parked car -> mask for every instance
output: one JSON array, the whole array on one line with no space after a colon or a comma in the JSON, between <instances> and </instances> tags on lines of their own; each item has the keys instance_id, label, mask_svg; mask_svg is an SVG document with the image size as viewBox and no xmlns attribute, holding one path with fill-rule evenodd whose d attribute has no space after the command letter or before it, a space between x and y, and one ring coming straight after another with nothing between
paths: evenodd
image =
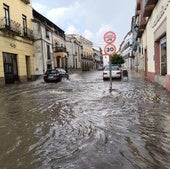
<instances>
[{"instance_id":1,"label":"parked car","mask_svg":"<svg viewBox=\"0 0 170 169\"><path fill-rule=\"evenodd\" d=\"M60 82L62 79L62 77L59 71L55 69L49 69L45 72L44 77L44 81L47 82Z\"/></svg>"},{"instance_id":2,"label":"parked car","mask_svg":"<svg viewBox=\"0 0 170 169\"><path fill-rule=\"evenodd\" d=\"M104 70L104 67L103 66L99 66L97 70L100 71Z\"/></svg>"},{"instance_id":3,"label":"parked car","mask_svg":"<svg viewBox=\"0 0 170 169\"><path fill-rule=\"evenodd\" d=\"M58 72L59 70L60 75L61 73L62 78L69 79L69 75L66 71L65 69L61 68L55 68Z\"/></svg>"},{"instance_id":4,"label":"parked car","mask_svg":"<svg viewBox=\"0 0 170 169\"><path fill-rule=\"evenodd\" d=\"M113 78L117 78L121 79L121 70L119 66L115 65L113 66L111 66L111 77ZM110 77L110 67L108 66L106 66L103 71L103 80L109 79Z\"/></svg>"}]
</instances>

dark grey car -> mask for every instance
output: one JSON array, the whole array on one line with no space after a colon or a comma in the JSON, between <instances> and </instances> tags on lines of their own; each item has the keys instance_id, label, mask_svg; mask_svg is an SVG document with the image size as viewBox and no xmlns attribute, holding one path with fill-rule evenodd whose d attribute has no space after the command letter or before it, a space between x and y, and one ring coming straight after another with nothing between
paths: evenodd
<instances>
[{"instance_id":1,"label":"dark grey car","mask_svg":"<svg viewBox=\"0 0 170 169\"><path fill-rule=\"evenodd\" d=\"M61 73L62 78L69 79L69 75L66 71L65 69L61 68L55 68L58 72L59 70L60 75Z\"/></svg>"},{"instance_id":2,"label":"dark grey car","mask_svg":"<svg viewBox=\"0 0 170 169\"><path fill-rule=\"evenodd\" d=\"M44 75L44 81L47 82L60 82L62 79L62 77L59 71L55 69L50 69L46 71Z\"/></svg>"}]
</instances>

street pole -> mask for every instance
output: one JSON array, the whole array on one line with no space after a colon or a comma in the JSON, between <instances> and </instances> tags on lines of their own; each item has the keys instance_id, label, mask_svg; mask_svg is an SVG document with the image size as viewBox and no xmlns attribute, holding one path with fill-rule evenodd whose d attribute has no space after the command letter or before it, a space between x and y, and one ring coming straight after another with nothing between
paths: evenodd
<instances>
[{"instance_id":1,"label":"street pole","mask_svg":"<svg viewBox=\"0 0 170 169\"><path fill-rule=\"evenodd\" d=\"M111 94L112 91L112 72L111 67L112 69L111 62L111 56L113 56L116 52L116 46L113 44L112 44L116 39L116 34L114 32L110 31L109 31L105 33L103 39L104 37L104 41L108 44L104 47L104 50L105 54L109 56L109 64L110 80L110 86L109 90Z\"/></svg>"},{"instance_id":2,"label":"street pole","mask_svg":"<svg viewBox=\"0 0 170 169\"><path fill-rule=\"evenodd\" d=\"M112 90L112 76L111 63L111 56L109 56L109 65L110 79L110 86L109 91L111 94Z\"/></svg>"}]
</instances>

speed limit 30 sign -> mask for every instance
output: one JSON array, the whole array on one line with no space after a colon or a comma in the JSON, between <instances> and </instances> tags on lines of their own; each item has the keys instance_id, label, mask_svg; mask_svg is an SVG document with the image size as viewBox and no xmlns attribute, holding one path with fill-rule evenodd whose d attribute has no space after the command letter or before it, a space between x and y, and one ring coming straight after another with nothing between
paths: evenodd
<instances>
[{"instance_id":1,"label":"speed limit 30 sign","mask_svg":"<svg viewBox=\"0 0 170 169\"><path fill-rule=\"evenodd\" d=\"M104 51L105 55L107 55L111 56L115 54L116 52L116 46L113 44L108 44L104 47Z\"/></svg>"}]
</instances>

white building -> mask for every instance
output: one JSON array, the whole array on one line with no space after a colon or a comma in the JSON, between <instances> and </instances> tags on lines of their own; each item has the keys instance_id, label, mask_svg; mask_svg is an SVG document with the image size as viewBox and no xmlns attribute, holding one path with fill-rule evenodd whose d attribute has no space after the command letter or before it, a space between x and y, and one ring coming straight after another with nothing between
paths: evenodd
<instances>
[{"instance_id":1,"label":"white building","mask_svg":"<svg viewBox=\"0 0 170 169\"><path fill-rule=\"evenodd\" d=\"M120 55L124 58L125 64L124 62L124 67L131 69L134 69L135 64L134 63L134 59L132 47L132 33L133 32L129 31L124 38L123 42L121 43L119 51Z\"/></svg>"},{"instance_id":2,"label":"white building","mask_svg":"<svg viewBox=\"0 0 170 169\"><path fill-rule=\"evenodd\" d=\"M142 59L140 60L139 61L139 65L143 66L143 70L146 77L152 81L158 83L170 91L170 42L169 44L170 36L170 0L137 0L136 11L136 23L138 28L137 33L137 38L138 45L140 48L140 50L138 50L138 54L137 56Z\"/></svg>"},{"instance_id":3,"label":"white building","mask_svg":"<svg viewBox=\"0 0 170 169\"><path fill-rule=\"evenodd\" d=\"M94 48L93 46L93 51L94 65L94 69L99 69L103 67L103 58L102 49L100 48Z\"/></svg>"},{"instance_id":4,"label":"white building","mask_svg":"<svg viewBox=\"0 0 170 169\"><path fill-rule=\"evenodd\" d=\"M33 18L33 23L34 41L34 46L35 64L35 75L38 76L42 75L48 68L50 68L54 67L54 65L52 53L52 31L47 24L42 21L41 18L42 17L37 11L33 10L33 14L34 20Z\"/></svg>"},{"instance_id":5,"label":"white building","mask_svg":"<svg viewBox=\"0 0 170 169\"><path fill-rule=\"evenodd\" d=\"M66 35L66 46L68 54L68 68L79 69L81 69L81 57L83 53L83 47L81 43L77 40L77 38L70 34L71 35Z\"/></svg>"},{"instance_id":6,"label":"white building","mask_svg":"<svg viewBox=\"0 0 170 169\"><path fill-rule=\"evenodd\" d=\"M35 76L39 76L43 74L48 69L54 68L57 67L61 67L67 70L67 53L65 43L65 35L64 31L42 15L33 9L33 22L34 42L34 47L35 63L34 68L35 66Z\"/></svg>"}]
</instances>

